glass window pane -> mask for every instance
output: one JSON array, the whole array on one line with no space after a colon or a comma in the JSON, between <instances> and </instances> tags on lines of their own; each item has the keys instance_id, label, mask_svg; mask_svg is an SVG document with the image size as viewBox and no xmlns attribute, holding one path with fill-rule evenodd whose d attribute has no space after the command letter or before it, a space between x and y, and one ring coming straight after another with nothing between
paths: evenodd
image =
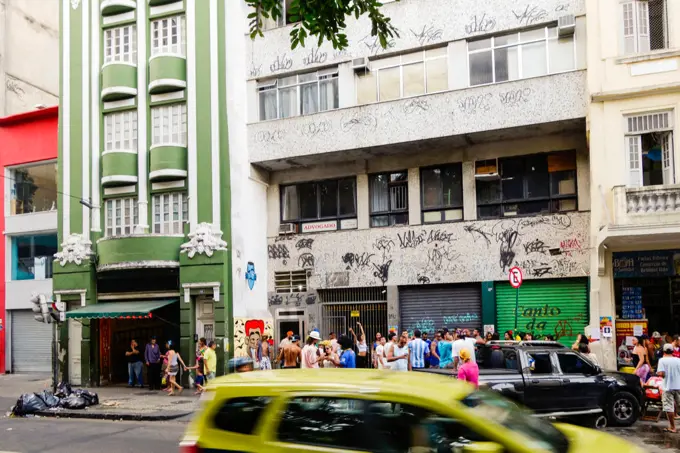
<instances>
[{"instance_id":1,"label":"glass window pane","mask_svg":"<svg viewBox=\"0 0 680 453\"><path fill-rule=\"evenodd\" d=\"M448 90L448 60L445 58L426 61L427 83L427 92L430 93L440 91Z\"/></svg>"},{"instance_id":2,"label":"glass window pane","mask_svg":"<svg viewBox=\"0 0 680 453\"><path fill-rule=\"evenodd\" d=\"M47 163L45 164L35 165L26 167L13 169L11 173L11 198L10 215L23 214L36 212L53 211L57 209L57 163Z\"/></svg>"},{"instance_id":3,"label":"glass window pane","mask_svg":"<svg viewBox=\"0 0 680 453\"><path fill-rule=\"evenodd\" d=\"M511 80L515 80L519 78L518 51L518 47L507 47L505 48L495 49L495 82L499 82Z\"/></svg>"},{"instance_id":4,"label":"glass window pane","mask_svg":"<svg viewBox=\"0 0 680 453\"><path fill-rule=\"evenodd\" d=\"M314 183L310 183L306 184L299 184L297 187L299 192L300 206L300 219L314 219L318 218L317 199L317 185Z\"/></svg>"},{"instance_id":5,"label":"glass window pane","mask_svg":"<svg viewBox=\"0 0 680 453\"><path fill-rule=\"evenodd\" d=\"M325 181L318 184L320 204L320 217L336 217L338 214L338 181Z\"/></svg>"},{"instance_id":6,"label":"glass window pane","mask_svg":"<svg viewBox=\"0 0 680 453\"><path fill-rule=\"evenodd\" d=\"M301 108L302 115L315 113L319 111L318 100L319 102L318 83L314 83L312 84L305 84L300 87L301 93L301 98L300 100Z\"/></svg>"},{"instance_id":7,"label":"glass window pane","mask_svg":"<svg viewBox=\"0 0 680 453\"><path fill-rule=\"evenodd\" d=\"M394 56L396 57L384 58L377 60L371 61L371 68L374 70L388 67L397 66L401 64L401 56Z\"/></svg>"},{"instance_id":8,"label":"glass window pane","mask_svg":"<svg viewBox=\"0 0 680 453\"><path fill-rule=\"evenodd\" d=\"M297 77L298 76L295 75L291 76L278 79L278 85L281 86L286 86L295 85L297 82Z\"/></svg>"},{"instance_id":9,"label":"glass window pane","mask_svg":"<svg viewBox=\"0 0 680 453\"><path fill-rule=\"evenodd\" d=\"M577 200L573 198L569 199L565 199L555 200L553 204L552 212L560 212L573 211L577 210Z\"/></svg>"},{"instance_id":10,"label":"glass window pane","mask_svg":"<svg viewBox=\"0 0 680 453\"><path fill-rule=\"evenodd\" d=\"M524 45L522 47L522 77L525 78L545 75L547 72L546 49L546 45L545 41Z\"/></svg>"},{"instance_id":11,"label":"glass window pane","mask_svg":"<svg viewBox=\"0 0 680 453\"><path fill-rule=\"evenodd\" d=\"M298 115L297 102L297 87L279 89L279 97L281 118L286 118Z\"/></svg>"},{"instance_id":12,"label":"glass window pane","mask_svg":"<svg viewBox=\"0 0 680 453\"><path fill-rule=\"evenodd\" d=\"M498 218L501 214L501 210L500 205L494 205L490 206L478 206L478 218L483 219Z\"/></svg>"},{"instance_id":13,"label":"glass window pane","mask_svg":"<svg viewBox=\"0 0 680 453\"><path fill-rule=\"evenodd\" d=\"M491 83L493 82L493 76L492 55L491 51L478 53L469 55L470 71L470 86Z\"/></svg>"},{"instance_id":14,"label":"glass window pane","mask_svg":"<svg viewBox=\"0 0 680 453\"><path fill-rule=\"evenodd\" d=\"M428 50L425 51L425 58L427 59L431 58L444 57L447 55L448 49L447 47L441 47L437 48Z\"/></svg>"},{"instance_id":15,"label":"glass window pane","mask_svg":"<svg viewBox=\"0 0 680 453\"><path fill-rule=\"evenodd\" d=\"M334 78L329 80L320 82L319 86L320 92L320 103L319 110L324 111L333 109L337 109L339 106L338 79Z\"/></svg>"},{"instance_id":16,"label":"glass window pane","mask_svg":"<svg viewBox=\"0 0 680 453\"><path fill-rule=\"evenodd\" d=\"M550 73L566 71L575 69L575 57L573 36L569 38L559 39L553 39L548 41L549 49L550 69Z\"/></svg>"},{"instance_id":17,"label":"glass window pane","mask_svg":"<svg viewBox=\"0 0 680 453\"><path fill-rule=\"evenodd\" d=\"M548 197L550 193L550 180L546 155L540 155L536 156L531 156L526 158L526 170L527 192L527 198Z\"/></svg>"},{"instance_id":18,"label":"glass window pane","mask_svg":"<svg viewBox=\"0 0 680 453\"><path fill-rule=\"evenodd\" d=\"M408 54L405 54L401 56L401 64L404 65L411 63L419 62L423 61L423 54L422 50L417 52L412 53Z\"/></svg>"},{"instance_id":19,"label":"glass window pane","mask_svg":"<svg viewBox=\"0 0 680 453\"><path fill-rule=\"evenodd\" d=\"M277 118L277 99L276 90L267 90L259 92L260 110L260 120L269 120Z\"/></svg>"},{"instance_id":20,"label":"glass window pane","mask_svg":"<svg viewBox=\"0 0 680 453\"><path fill-rule=\"evenodd\" d=\"M426 169L421 171L421 182L423 197L423 208L426 209L438 207L442 205L442 194L441 190L442 180L441 171L438 167L433 169Z\"/></svg>"},{"instance_id":21,"label":"glass window pane","mask_svg":"<svg viewBox=\"0 0 680 453\"><path fill-rule=\"evenodd\" d=\"M468 44L468 50L471 51L482 49L490 48L491 46L491 38L487 38L487 39L478 40L474 41L469 41Z\"/></svg>"},{"instance_id":22,"label":"glass window pane","mask_svg":"<svg viewBox=\"0 0 680 453\"><path fill-rule=\"evenodd\" d=\"M360 104L372 103L377 101L376 77L374 72L368 72L358 76L356 80L357 80L357 103Z\"/></svg>"},{"instance_id":23,"label":"glass window pane","mask_svg":"<svg viewBox=\"0 0 680 453\"><path fill-rule=\"evenodd\" d=\"M423 222L426 223L435 223L442 222L442 212L440 211L430 211L432 212L427 212L423 213Z\"/></svg>"},{"instance_id":24,"label":"glass window pane","mask_svg":"<svg viewBox=\"0 0 680 453\"><path fill-rule=\"evenodd\" d=\"M299 204L298 199L298 190L297 186L287 186L283 188L282 205L282 218L284 222L292 220L296 220L300 218Z\"/></svg>"},{"instance_id":25,"label":"glass window pane","mask_svg":"<svg viewBox=\"0 0 680 453\"><path fill-rule=\"evenodd\" d=\"M379 101L386 101L400 98L400 73L401 69L399 66L394 68L384 69L379 71Z\"/></svg>"},{"instance_id":26,"label":"glass window pane","mask_svg":"<svg viewBox=\"0 0 680 453\"><path fill-rule=\"evenodd\" d=\"M494 46L499 46L518 43L519 39L518 33L507 34L509 35L498 36L494 37Z\"/></svg>"},{"instance_id":27,"label":"glass window pane","mask_svg":"<svg viewBox=\"0 0 680 453\"><path fill-rule=\"evenodd\" d=\"M545 28L538 29L527 31L520 31L520 38L521 42L535 41L536 40L545 39Z\"/></svg>"},{"instance_id":28,"label":"glass window pane","mask_svg":"<svg viewBox=\"0 0 680 453\"><path fill-rule=\"evenodd\" d=\"M551 178L551 191L552 195L571 195L576 194L576 172L572 170L568 171L554 172L550 174Z\"/></svg>"},{"instance_id":29,"label":"glass window pane","mask_svg":"<svg viewBox=\"0 0 680 453\"><path fill-rule=\"evenodd\" d=\"M215 415L213 419L214 426L220 430L247 435L253 433L261 416L272 398L266 397L243 397L229 400L223 404Z\"/></svg>"},{"instance_id":30,"label":"glass window pane","mask_svg":"<svg viewBox=\"0 0 680 453\"><path fill-rule=\"evenodd\" d=\"M524 161L520 158L506 159L500 163L501 167L502 183L503 200L512 200L524 198Z\"/></svg>"},{"instance_id":31,"label":"glass window pane","mask_svg":"<svg viewBox=\"0 0 680 453\"><path fill-rule=\"evenodd\" d=\"M387 214L382 216L377 216L371 217L371 227L385 227L390 225L390 218Z\"/></svg>"},{"instance_id":32,"label":"glass window pane","mask_svg":"<svg viewBox=\"0 0 680 453\"><path fill-rule=\"evenodd\" d=\"M462 191L462 182L461 167L457 165L453 166L442 167L442 176L443 202L444 206L459 206L463 204Z\"/></svg>"},{"instance_id":33,"label":"glass window pane","mask_svg":"<svg viewBox=\"0 0 680 453\"><path fill-rule=\"evenodd\" d=\"M339 204L340 202L339 211L339 216L352 215L356 215L357 211L356 206L356 200L355 179L345 179L339 181Z\"/></svg>"},{"instance_id":34,"label":"glass window pane","mask_svg":"<svg viewBox=\"0 0 680 453\"><path fill-rule=\"evenodd\" d=\"M476 182L476 188L477 204L480 205L492 203L497 203L501 201L501 185L500 180L485 181L477 179Z\"/></svg>"},{"instance_id":35,"label":"glass window pane","mask_svg":"<svg viewBox=\"0 0 680 453\"><path fill-rule=\"evenodd\" d=\"M403 96L413 96L423 94L425 93L424 68L423 63L417 63L415 64L410 64L403 67Z\"/></svg>"},{"instance_id":36,"label":"glass window pane","mask_svg":"<svg viewBox=\"0 0 680 453\"><path fill-rule=\"evenodd\" d=\"M537 201L518 203L518 212L517 210L518 215L546 214L550 213L550 200L545 200L543 201Z\"/></svg>"},{"instance_id":37,"label":"glass window pane","mask_svg":"<svg viewBox=\"0 0 680 453\"><path fill-rule=\"evenodd\" d=\"M371 177L370 184L370 213L385 212L389 210L388 187L388 175L375 175Z\"/></svg>"}]
</instances>

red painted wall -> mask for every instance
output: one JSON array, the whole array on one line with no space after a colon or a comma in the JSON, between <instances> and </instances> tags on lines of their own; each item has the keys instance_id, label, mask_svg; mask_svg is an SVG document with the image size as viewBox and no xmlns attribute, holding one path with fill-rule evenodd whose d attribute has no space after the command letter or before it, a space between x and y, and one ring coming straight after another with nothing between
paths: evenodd
<instances>
[{"instance_id":1,"label":"red painted wall","mask_svg":"<svg viewBox=\"0 0 680 453\"><path fill-rule=\"evenodd\" d=\"M4 171L5 167L47 160L57 159L58 141L58 107L51 107L45 109L28 112L8 117L0 118L0 177L0 200L5 200L5 190ZM5 373L7 369L5 359L7 318L5 308L5 258L6 254L4 237L0 242L0 248L2 259L0 259L0 319L2 319L2 330L0 330L0 373ZM0 215L0 232L4 232L5 228L4 219L4 203Z\"/></svg>"}]
</instances>

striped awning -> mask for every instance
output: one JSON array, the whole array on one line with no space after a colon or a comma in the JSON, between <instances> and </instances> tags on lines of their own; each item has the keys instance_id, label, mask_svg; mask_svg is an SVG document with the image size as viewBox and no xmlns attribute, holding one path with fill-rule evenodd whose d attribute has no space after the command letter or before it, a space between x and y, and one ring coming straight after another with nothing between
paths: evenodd
<instances>
[{"instance_id":1,"label":"striped awning","mask_svg":"<svg viewBox=\"0 0 680 453\"><path fill-rule=\"evenodd\" d=\"M178 301L178 299L171 299L169 300L162 300L123 302L110 302L93 304L74 310L66 312L66 319L97 319L112 318L137 319L152 318L153 311Z\"/></svg>"}]
</instances>

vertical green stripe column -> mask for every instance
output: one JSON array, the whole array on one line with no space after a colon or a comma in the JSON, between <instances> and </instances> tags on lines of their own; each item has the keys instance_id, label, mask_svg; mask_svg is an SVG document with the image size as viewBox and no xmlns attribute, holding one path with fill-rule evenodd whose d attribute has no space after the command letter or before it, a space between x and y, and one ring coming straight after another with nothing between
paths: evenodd
<instances>
[{"instance_id":1,"label":"vertical green stripe column","mask_svg":"<svg viewBox=\"0 0 680 453\"><path fill-rule=\"evenodd\" d=\"M232 331L234 326L233 313L232 253L231 198L230 164L227 107L226 98L227 94L226 87L227 68L226 57L226 2L231 0L218 0L219 19L218 24L218 49L220 74L219 79L219 100L220 148L220 187L214 190L220 190L220 210L223 239L227 241L229 252L225 254L227 258L223 270L225 318L225 336L229 343L229 352L224 362L233 356L234 346L234 336Z\"/></svg>"},{"instance_id":2,"label":"vertical green stripe column","mask_svg":"<svg viewBox=\"0 0 680 453\"><path fill-rule=\"evenodd\" d=\"M63 116L64 100L63 96L59 96L58 134L58 149L57 164L58 168L57 187L58 192L63 193L67 191L63 181L63 162L62 158L63 148L63 136L64 118ZM63 76L64 72L63 61L63 35L64 31L62 26L63 22L63 15L69 11L64 11L64 3L60 0L59 15L60 30L59 53L59 90L62 91ZM64 208L61 206L62 200L58 194L58 205L57 225L59 244L63 243L63 222L61 210Z\"/></svg>"},{"instance_id":3,"label":"vertical green stripe column","mask_svg":"<svg viewBox=\"0 0 680 453\"><path fill-rule=\"evenodd\" d=\"M82 78L82 49L83 41L87 36L87 30L82 29L82 5L75 9L69 8L67 13L70 14L70 99L66 101L70 103L70 175L71 175L66 192L69 196L70 220L70 233L76 233L81 232L83 214L79 199L82 195L82 153L87 151L82 149L82 137L83 127L89 127L90 118L83 118L82 107L82 96L84 87L89 83ZM98 4L92 6L98 8ZM83 124L85 120L87 124Z\"/></svg>"},{"instance_id":4,"label":"vertical green stripe column","mask_svg":"<svg viewBox=\"0 0 680 453\"><path fill-rule=\"evenodd\" d=\"M220 188L212 188L211 167L211 127L210 114L211 96L217 96L219 93L211 93L210 74L210 0L198 0L195 2L196 8L196 34L195 38L196 66L196 82L195 86L196 94L196 118L190 120L196 121L197 143L196 151L197 155L197 186L198 194L189 194L198 197L198 222L212 222L212 191Z\"/></svg>"}]
</instances>

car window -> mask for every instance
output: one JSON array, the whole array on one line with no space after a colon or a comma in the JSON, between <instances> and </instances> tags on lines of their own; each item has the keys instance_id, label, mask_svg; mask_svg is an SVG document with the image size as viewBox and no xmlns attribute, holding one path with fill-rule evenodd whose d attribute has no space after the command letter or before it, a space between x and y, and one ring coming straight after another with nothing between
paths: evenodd
<instances>
[{"instance_id":1,"label":"car window","mask_svg":"<svg viewBox=\"0 0 680 453\"><path fill-rule=\"evenodd\" d=\"M527 356L530 372L533 375L546 374L552 374L553 369L549 353L541 352L534 352L530 353L527 353Z\"/></svg>"},{"instance_id":2,"label":"car window","mask_svg":"<svg viewBox=\"0 0 680 453\"><path fill-rule=\"evenodd\" d=\"M425 452L452 451L452 446L460 447L477 442L483 442L488 440L469 429L464 423L449 417L437 415L429 410L414 406L395 403L375 402L367 403L366 424L370 431L369 446L370 451L379 453L396 452Z\"/></svg>"},{"instance_id":3,"label":"car window","mask_svg":"<svg viewBox=\"0 0 680 453\"><path fill-rule=\"evenodd\" d=\"M213 419L213 423L215 427L221 430L242 434L252 434L260 417L271 400L271 398L265 397L245 397L228 400L223 403L219 410L215 415Z\"/></svg>"},{"instance_id":4,"label":"car window","mask_svg":"<svg viewBox=\"0 0 680 453\"><path fill-rule=\"evenodd\" d=\"M589 375L594 374L594 368L582 358L576 354L570 353L558 353L557 355L560 368L564 374L587 374Z\"/></svg>"},{"instance_id":5,"label":"car window","mask_svg":"<svg viewBox=\"0 0 680 453\"><path fill-rule=\"evenodd\" d=\"M325 397L299 397L291 400L286 407L277 431L278 440L289 443L319 446L341 450L369 450L366 445L367 436L363 433L364 423L364 401L360 400Z\"/></svg>"}]
</instances>

